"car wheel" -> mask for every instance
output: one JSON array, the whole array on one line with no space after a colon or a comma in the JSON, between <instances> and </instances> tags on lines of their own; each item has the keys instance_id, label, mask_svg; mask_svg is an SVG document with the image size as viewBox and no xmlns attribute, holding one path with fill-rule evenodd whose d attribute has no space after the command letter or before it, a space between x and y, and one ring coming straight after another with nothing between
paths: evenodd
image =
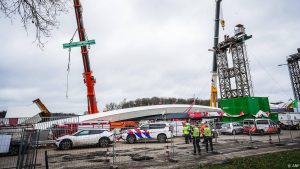
<instances>
[{"instance_id":1,"label":"car wheel","mask_svg":"<svg viewBox=\"0 0 300 169\"><path fill-rule=\"evenodd\" d=\"M277 134L280 134L281 133L281 129L279 127L277 130Z\"/></svg>"},{"instance_id":2,"label":"car wheel","mask_svg":"<svg viewBox=\"0 0 300 169\"><path fill-rule=\"evenodd\" d=\"M102 147L108 147L109 143L109 139L107 138L101 138L99 141L99 146Z\"/></svg>"},{"instance_id":3,"label":"car wheel","mask_svg":"<svg viewBox=\"0 0 300 169\"><path fill-rule=\"evenodd\" d=\"M161 143L165 143L167 139L166 135L164 134L160 134L157 136L157 140Z\"/></svg>"},{"instance_id":4,"label":"car wheel","mask_svg":"<svg viewBox=\"0 0 300 169\"><path fill-rule=\"evenodd\" d=\"M9 151L9 155L17 155L19 151L19 147L17 146L12 146Z\"/></svg>"},{"instance_id":5,"label":"car wheel","mask_svg":"<svg viewBox=\"0 0 300 169\"><path fill-rule=\"evenodd\" d=\"M135 143L136 141L136 137L133 135L128 135L126 139L127 142L131 144Z\"/></svg>"},{"instance_id":6,"label":"car wheel","mask_svg":"<svg viewBox=\"0 0 300 169\"><path fill-rule=\"evenodd\" d=\"M60 144L60 148L64 150L67 150L72 148L72 142L69 140L63 140Z\"/></svg>"},{"instance_id":7,"label":"car wheel","mask_svg":"<svg viewBox=\"0 0 300 169\"><path fill-rule=\"evenodd\" d=\"M232 135L236 135L236 130L233 130L232 133Z\"/></svg>"},{"instance_id":8,"label":"car wheel","mask_svg":"<svg viewBox=\"0 0 300 169\"><path fill-rule=\"evenodd\" d=\"M260 135L264 135L264 130L261 130L259 131Z\"/></svg>"}]
</instances>

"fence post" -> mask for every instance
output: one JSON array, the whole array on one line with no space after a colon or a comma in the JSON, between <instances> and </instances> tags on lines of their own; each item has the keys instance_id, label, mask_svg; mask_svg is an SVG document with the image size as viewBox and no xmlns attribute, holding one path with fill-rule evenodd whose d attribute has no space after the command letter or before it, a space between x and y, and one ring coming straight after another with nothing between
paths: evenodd
<instances>
[{"instance_id":1,"label":"fence post","mask_svg":"<svg viewBox=\"0 0 300 169\"><path fill-rule=\"evenodd\" d=\"M214 120L213 123L213 127L215 130L215 143L217 143L217 139L218 135L217 134L217 130L216 125Z\"/></svg>"},{"instance_id":2,"label":"fence post","mask_svg":"<svg viewBox=\"0 0 300 169\"><path fill-rule=\"evenodd\" d=\"M113 133L113 166L115 164L116 152L115 151L116 141L115 137L116 133L116 130L114 130Z\"/></svg>"},{"instance_id":3,"label":"fence post","mask_svg":"<svg viewBox=\"0 0 300 169\"><path fill-rule=\"evenodd\" d=\"M171 134L171 142L172 156L170 157L174 158L174 152L175 154L174 147L174 142L173 137L174 137L173 133L173 129L172 127Z\"/></svg>"},{"instance_id":4,"label":"fence post","mask_svg":"<svg viewBox=\"0 0 300 169\"><path fill-rule=\"evenodd\" d=\"M48 159L47 150L45 152L45 168L48 169L49 169L48 163Z\"/></svg>"},{"instance_id":5,"label":"fence post","mask_svg":"<svg viewBox=\"0 0 300 169\"><path fill-rule=\"evenodd\" d=\"M236 137L236 132L233 132L234 138L234 142L237 142Z\"/></svg>"},{"instance_id":6,"label":"fence post","mask_svg":"<svg viewBox=\"0 0 300 169\"><path fill-rule=\"evenodd\" d=\"M146 139L144 139L144 160L146 160Z\"/></svg>"},{"instance_id":7,"label":"fence post","mask_svg":"<svg viewBox=\"0 0 300 169\"><path fill-rule=\"evenodd\" d=\"M35 135L35 137L33 141L34 141L33 144L34 146L33 151L34 149L33 154L32 162L31 163L35 164L33 165L35 169L36 163L37 154L38 150L39 142L40 134L40 130L36 130L35 133L38 135Z\"/></svg>"},{"instance_id":8,"label":"fence post","mask_svg":"<svg viewBox=\"0 0 300 169\"><path fill-rule=\"evenodd\" d=\"M283 146L282 142L281 144L280 134L281 133L277 132L278 139L278 143L274 145L279 146Z\"/></svg>"},{"instance_id":9,"label":"fence post","mask_svg":"<svg viewBox=\"0 0 300 169\"><path fill-rule=\"evenodd\" d=\"M292 119L290 122L289 129L291 140L290 142L293 142L293 138L291 129L292 121Z\"/></svg>"},{"instance_id":10,"label":"fence post","mask_svg":"<svg viewBox=\"0 0 300 169\"><path fill-rule=\"evenodd\" d=\"M22 165L24 157L22 151L23 153L24 141L25 134L25 130L26 129L22 128L20 144L19 148L19 152L17 162L17 167L15 168L20 169L22 168Z\"/></svg>"},{"instance_id":11,"label":"fence post","mask_svg":"<svg viewBox=\"0 0 300 169\"><path fill-rule=\"evenodd\" d=\"M252 149L253 147L252 134L252 131L249 131L250 136L249 134L250 138L250 145Z\"/></svg>"}]
</instances>

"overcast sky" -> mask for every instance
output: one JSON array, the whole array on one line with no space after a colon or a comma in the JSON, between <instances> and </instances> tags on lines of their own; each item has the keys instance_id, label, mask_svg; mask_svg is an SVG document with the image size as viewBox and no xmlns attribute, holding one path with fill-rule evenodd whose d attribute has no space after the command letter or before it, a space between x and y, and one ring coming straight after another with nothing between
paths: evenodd
<instances>
[{"instance_id":1,"label":"overcast sky","mask_svg":"<svg viewBox=\"0 0 300 169\"><path fill-rule=\"evenodd\" d=\"M97 81L95 88L99 108L102 112L106 103L113 102L120 102L125 98L129 100L145 97L173 97L190 98L194 96L203 99L209 99L212 62L212 53L207 50L213 46L213 41L215 6L215 0L82 0L84 23L89 39L96 39L96 45L91 46L90 55L91 68ZM40 50L33 42L35 38L35 31L30 31L26 33L18 19L12 22L1 14L0 41L1 48L0 60L0 110L6 110L11 107L22 106L32 106L32 100L40 98L51 112L74 112L80 114L87 110L86 87L82 80L83 66L79 48L71 50L71 69L69 77L69 98L66 100L68 51L62 48L62 44L68 42L76 28L74 11L71 4L69 13L59 16L60 26L52 31L52 37L45 39L48 41L44 50ZM223 14L226 24L225 31L220 31L221 41L224 34L232 35L234 26L239 23L245 25L247 34L252 34L253 38L247 41L247 49L255 95L268 97L271 102L280 101L287 102L293 95L287 66L277 67L278 64L286 63L286 56L295 53L300 46L300 24L299 20L300 12L300 0L223 0L222 4ZM77 35L74 41L79 41Z\"/></svg>"}]
</instances>

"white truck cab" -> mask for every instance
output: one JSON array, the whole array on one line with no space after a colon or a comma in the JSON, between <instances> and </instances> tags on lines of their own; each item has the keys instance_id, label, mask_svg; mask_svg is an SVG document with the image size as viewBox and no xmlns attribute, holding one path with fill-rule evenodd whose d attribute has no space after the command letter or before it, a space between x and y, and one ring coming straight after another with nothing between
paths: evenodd
<instances>
[{"instance_id":1,"label":"white truck cab","mask_svg":"<svg viewBox=\"0 0 300 169\"><path fill-rule=\"evenodd\" d=\"M132 144L139 140L156 140L160 142L161 143L165 143L167 140L168 139L172 137L172 130L173 128L171 124L170 123L162 122L158 122L156 123L150 123L141 125L139 128L131 129L129 129L123 132L122 137L122 139L127 141L128 143Z\"/></svg>"}]
</instances>

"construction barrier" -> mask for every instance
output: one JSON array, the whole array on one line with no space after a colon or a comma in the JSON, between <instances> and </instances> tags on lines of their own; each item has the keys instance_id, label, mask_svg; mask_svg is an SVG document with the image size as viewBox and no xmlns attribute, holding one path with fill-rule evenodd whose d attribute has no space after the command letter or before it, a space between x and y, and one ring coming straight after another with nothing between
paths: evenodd
<instances>
[{"instance_id":1,"label":"construction barrier","mask_svg":"<svg viewBox=\"0 0 300 169\"><path fill-rule=\"evenodd\" d=\"M249 134L242 133L221 134L217 123L211 123L212 128L217 134L213 141L213 145L214 151L206 153L202 137L200 141L201 155L193 154L193 143L185 144L184 136L178 135L179 131L177 130L175 125L169 129L172 131L172 137L161 143L156 139L142 139L132 144L122 137L123 132L129 132L125 129L121 130L116 129L112 131L113 142L104 148L97 145L89 145L77 147L73 147L69 150L64 150L60 149L55 145L56 139L66 135L72 134L84 128L76 117L65 118L44 118L41 122L32 124L28 123L28 119L21 119L15 120L5 119L1 119L3 122L0 129L0 151L2 152L0 158L0 168L53 168L57 169L70 168L108 168L114 166L119 166L123 168L140 168L152 166L155 167L173 165L180 162L187 164L197 164L203 160L204 161L212 155L218 155L219 160L226 160L226 154L237 152L245 152L244 154L252 153L254 149L263 151L270 148L277 149L279 147L286 147L300 143L299 131L295 130L282 130L281 133L264 134L256 133L254 128ZM148 137L146 130L141 129L133 131L145 138ZM100 124L104 126L93 126L93 128L105 128L105 124Z\"/></svg>"}]
</instances>

